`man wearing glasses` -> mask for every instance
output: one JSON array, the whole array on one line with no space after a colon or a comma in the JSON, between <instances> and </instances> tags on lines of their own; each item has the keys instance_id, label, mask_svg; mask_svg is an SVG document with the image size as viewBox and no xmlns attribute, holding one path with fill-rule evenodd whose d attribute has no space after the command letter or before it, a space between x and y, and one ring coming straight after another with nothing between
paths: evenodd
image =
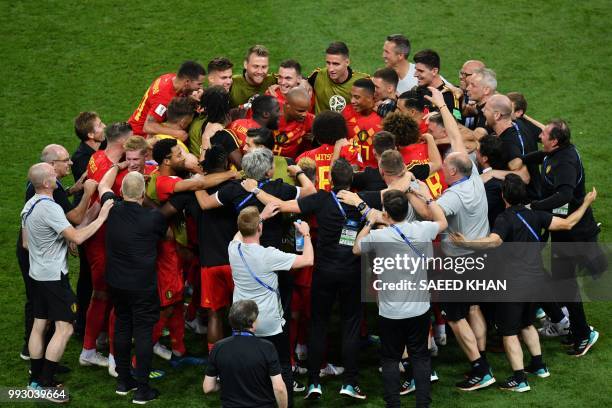
<instances>
[{"instance_id":1,"label":"man wearing glasses","mask_svg":"<svg viewBox=\"0 0 612 408\"><path fill-rule=\"evenodd\" d=\"M476 113L476 104L473 100L471 103L467 90L469 80L475 70L485 68L485 64L481 61L477 60L468 60L463 65L459 73L459 88L456 96L457 96L460 103L460 107L462 115L462 124L470 129L474 121L474 117Z\"/></svg>"}]
</instances>

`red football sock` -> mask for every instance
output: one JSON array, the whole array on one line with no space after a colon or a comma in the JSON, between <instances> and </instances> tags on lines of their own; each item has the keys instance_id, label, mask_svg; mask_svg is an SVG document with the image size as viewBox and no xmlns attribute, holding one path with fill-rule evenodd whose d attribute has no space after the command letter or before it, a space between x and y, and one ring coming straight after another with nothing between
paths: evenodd
<instances>
[{"instance_id":1,"label":"red football sock","mask_svg":"<svg viewBox=\"0 0 612 408\"><path fill-rule=\"evenodd\" d=\"M170 334L171 342L171 347L173 352L175 351L181 355L185 354L186 351L184 343L184 332L185 328L184 313L184 306L182 302L175 304L172 314L167 321L167 326L169 330Z\"/></svg>"},{"instance_id":2,"label":"red football sock","mask_svg":"<svg viewBox=\"0 0 612 408\"><path fill-rule=\"evenodd\" d=\"M101 299L94 297L91 300L86 316L86 325L84 337L83 348L87 350L96 349L96 340L103 329L106 317L110 310L110 304L107 299Z\"/></svg>"}]
</instances>

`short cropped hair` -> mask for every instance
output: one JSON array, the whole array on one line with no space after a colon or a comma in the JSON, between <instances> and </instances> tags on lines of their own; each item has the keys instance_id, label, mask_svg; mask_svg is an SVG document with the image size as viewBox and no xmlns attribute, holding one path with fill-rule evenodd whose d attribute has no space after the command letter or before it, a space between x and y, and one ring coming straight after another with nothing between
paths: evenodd
<instances>
[{"instance_id":1,"label":"short cropped hair","mask_svg":"<svg viewBox=\"0 0 612 408\"><path fill-rule=\"evenodd\" d=\"M213 144L210 149L206 149L204 160L200 163L204 172L207 173L212 173L226 170L228 162L228 153L222 145L218 144Z\"/></svg>"},{"instance_id":2,"label":"short cropped hair","mask_svg":"<svg viewBox=\"0 0 612 408\"><path fill-rule=\"evenodd\" d=\"M260 221L260 215L259 211L256 206L248 206L240 211L237 219L237 223L238 229L243 237L250 237L254 236L257 232Z\"/></svg>"},{"instance_id":3,"label":"short cropped hair","mask_svg":"<svg viewBox=\"0 0 612 408\"><path fill-rule=\"evenodd\" d=\"M440 59L439 54L435 51L430 49L426 49L416 53L414 56L414 63L420 63L425 65L431 69L435 68L440 69Z\"/></svg>"},{"instance_id":4,"label":"short cropped hair","mask_svg":"<svg viewBox=\"0 0 612 408\"><path fill-rule=\"evenodd\" d=\"M516 205L524 203L527 201L527 192L526 185L523 181L518 175L511 173L506 175L504 180L502 184L502 195L505 200L511 205Z\"/></svg>"},{"instance_id":5,"label":"short cropped hair","mask_svg":"<svg viewBox=\"0 0 612 408\"><path fill-rule=\"evenodd\" d=\"M208 73L224 71L233 68L233 64L228 58L222 57L218 57L213 59L208 63L207 70L208 68Z\"/></svg>"},{"instance_id":6,"label":"short cropped hair","mask_svg":"<svg viewBox=\"0 0 612 408\"><path fill-rule=\"evenodd\" d=\"M347 137L347 132L346 122L342 114L332 111L323 111L315 117L312 127L312 132L315 139L321 145L325 144L332 145L339 139Z\"/></svg>"},{"instance_id":7,"label":"short cropped hair","mask_svg":"<svg viewBox=\"0 0 612 408\"><path fill-rule=\"evenodd\" d=\"M251 178L259 181L265 179L268 173L273 167L273 155L270 149L261 147L261 148L252 149L242 157L242 168L247 178Z\"/></svg>"},{"instance_id":8,"label":"short cropped hair","mask_svg":"<svg viewBox=\"0 0 612 408\"><path fill-rule=\"evenodd\" d=\"M132 132L132 126L127 122L118 122L110 125L105 129L105 133L106 139L108 143L112 143L118 140Z\"/></svg>"},{"instance_id":9,"label":"short cropped hair","mask_svg":"<svg viewBox=\"0 0 612 408\"><path fill-rule=\"evenodd\" d=\"M192 116L195 114L196 106L197 102L190 97L175 97L170 101L166 114L166 120L171 123L175 123L188 116Z\"/></svg>"},{"instance_id":10,"label":"short cropped hair","mask_svg":"<svg viewBox=\"0 0 612 408\"><path fill-rule=\"evenodd\" d=\"M278 66L287 69L291 69L291 68L295 70L298 76L301 76L302 70L301 64L297 61L292 59L288 59L283 61Z\"/></svg>"},{"instance_id":11,"label":"short cropped hair","mask_svg":"<svg viewBox=\"0 0 612 408\"><path fill-rule=\"evenodd\" d=\"M424 112L425 104L424 93L419 91L417 87L417 90L410 90L403 93L399 95L398 100L403 100L406 108L411 109L415 109L420 112Z\"/></svg>"},{"instance_id":12,"label":"short cropped hair","mask_svg":"<svg viewBox=\"0 0 612 408\"><path fill-rule=\"evenodd\" d=\"M275 143L272 130L267 128L263 127L261 128L252 128L247 130L247 137L252 138L253 142L258 146L262 146L267 148L273 150Z\"/></svg>"},{"instance_id":13,"label":"short cropped hair","mask_svg":"<svg viewBox=\"0 0 612 408\"><path fill-rule=\"evenodd\" d=\"M527 111L527 102L525 97L522 93L516 92L509 92L509 93L505 95L510 99L514 106L514 111L522 111L524 115Z\"/></svg>"},{"instance_id":14,"label":"short cropped hair","mask_svg":"<svg viewBox=\"0 0 612 408\"><path fill-rule=\"evenodd\" d=\"M334 188L339 189L347 189L351 187L354 172L352 167L348 161L343 158L337 159L332 166L331 173L331 177Z\"/></svg>"},{"instance_id":15,"label":"short cropped hair","mask_svg":"<svg viewBox=\"0 0 612 408\"><path fill-rule=\"evenodd\" d=\"M142 154L146 154L149 148L147 141L142 136L138 135L134 135L129 137L124 144L124 151L138 151Z\"/></svg>"},{"instance_id":16,"label":"short cropped hair","mask_svg":"<svg viewBox=\"0 0 612 408\"><path fill-rule=\"evenodd\" d=\"M96 112L90 111L88 112L80 112L78 116L74 119L74 126L75 132L78 138L83 141L87 141L89 133L93 132L94 128L94 122L99 116Z\"/></svg>"},{"instance_id":17,"label":"short cropped hair","mask_svg":"<svg viewBox=\"0 0 612 408\"><path fill-rule=\"evenodd\" d=\"M373 95L374 95L375 91L375 86L371 79L364 78L360 78L353 83L353 86L359 88L366 90L368 94Z\"/></svg>"},{"instance_id":18,"label":"short cropped hair","mask_svg":"<svg viewBox=\"0 0 612 408\"><path fill-rule=\"evenodd\" d=\"M394 34L386 37L386 40L394 43L395 47L394 51L399 54L403 54L406 59L410 53L411 49L410 41L402 34Z\"/></svg>"},{"instance_id":19,"label":"short cropped hair","mask_svg":"<svg viewBox=\"0 0 612 408\"><path fill-rule=\"evenodd\" d=\"M206 71L202 65L194 61L185 61L180 67L177 73L177 77L181 79L197 80L201 76L206 75Z\"/></svg>"},{"instance_id":20,"label":"short cropped hair","mask_svg":"<svg viewBox=\"0 0 612 408\"><path fill-rule=\"evenodd\" d=\"M379 164L380 168L387 174L391 176L401 176L405 172L406 168L404 163L403 158L400 152L396 150L386 150L381 156Z\"/></svg>"},{"instance_id":21,"label":"short cropped hair","mask_svg":"<svg viewBox=\"0 0 612 408\"><path fill-rule=\"evenodd\" d=\"M252 102L251 107L253 118L262 118L265 113L271 113L275 107L278 103L277 99L270 95L260 95L255 97Z\"/></svg>"},{"instance_id":22,"label":"short cropped hair","mask_svg":"<svg viewBox=\"0 0 612 408\"><path fill-rule=\"evenodd\" d=\"M167 138L169 139L164 139L157 141L153 147L152 156L159 166L161 166L164 160L169 157L172 153L173 147L177 145L177 140L173 138Z\"/></svg>"},{"instance_id":23,"label":"short cropped hair","mask_svg":"<svg viewBox=\"0 0 612 408\"><path fill-rule=\"evenodd\" d=\"M247 298L246 300L239 300L233 303L229 311L229 322L232 329L238 331L246 331L251 329L258 316L259 311L256 302Z\"/></svg>"},{"instance_id":24,"label":"short cropped hair","mask_svg":"<svg viewBox=\"0 0 612 408\"><path fill-rule=\"evenodd\" d=\"M394 150L396 146L395 141L395 136L390 132L382 130L374 134L372 143L375 151L378 155L382 155L385 151L390 150Z\"/></svg>"},{"instance_id":25,"label":"short cropped hair","mask_svg":"<svg viewBox=\"0 0 612 408\"><path fill-rule=\"evenodd\" d=\"M326 50L326 54L333 55L341 55L347 58L349 57L349 49L347 45L343 42L339 41L335 42L330 43Z\"/></svg>"},{"instance_id":26,"label":"short cropped hair","mask_svg":"<svg viewBox=\"0 0 612 408\"><path fill-rule=\"evenodd\" d=\"M448 155L448 161L449 165L454 166L462 176L466 176L470 177L472 170L473 164L468 155L466 154L458 154L454 155Z\"/></svg>"},{"instance_id":27,"label":"short cropped hair","mask_svg":"<svg viewBox=\"0 0 612 408\"><path fill-rule=\"evenodd\" d=\"M485 156L491 168L499 170L506 170L506 164L503 159L503 145L501 140L499 137L492 135L486 135L479 140L479 146L478 150L481 156Z\"/></svg>"},{"instance_id":28,"label":"short cropped hair","mask_svg":"<svg viewBox=\"0 0 612 408\"><path fill-rule=\"evenodd\" d=\"M261 45L254 45L248 49L245 59L248 63L250 56L254 54L259 57L269 57L269 52L267 48L265 46Z\"/></svg>"},{"instance_id":29,"label":"short cropped hair","mask_svg":"<svg viewBox=\"0 0 612 408\"><path fill-rule=\"evenodd\" d=\"M383 119L382 126L383 130L392 133L395 137L396 146L407 146L416 143L420 136L418 124L409 116L400 112L391 112Z\"/></svg>"},{"instance_id":30,"label":"short cropped hair","mask_svg":"<svg viewBox=\"0 0 612 408\"><path fill-rule=\"evenodd\" d=\"M383 206L386 213L390 216L393 221L400 222L404 220L407 216L409 208L409 204L406 195L402 192L398 190L387 190L383 195Z\"/></svg>"},{"instance_id":31,"label":"short cropped hair","mask_svg":"<svg viewBox=\"0 0 612 408\"><path fill-rule=\"evenodd\" d=\"M385 82L392 85L396 88L399 81L398 73L392 68L385 67L378 70L374 72L373 77L382 79Z\"/></svg>"},{"instance_id":32,"label":"short cropped hair","mask_svg":"<svg viewBox=\"0 0 612 408\"><path fill-rule=\"evenodd\" d=\"M122 194L124 198L128 199L137 200L143 197L145 190L145 183L144 176L140 172L136 171L130 171L124 178L122 182L121 189Z\"/></svg>"},{"instance_id":33,"label":"short cropped hair","mask_svg":"<svg viewBox=\"0 0 612 408\"><path fill-rule=\"evenodd\" d=\"M493 94L497 88L497 84L496 73L491 68L484 68L479 68L473 71L472 76L474 78L479 77L478 82L482 85L491 88Z\"/></svg>"},{"instance_id":34,"label":"short cropped hair","mask_svg":"<svg viewBox=\"0 0 612 408\"><path fill-rule=\"evenodd\" d=\"M571 140L571 132L569 127L567 123L562 119L553 119L546 124L553 126L550 132L550 138L557 141L559 147L563 147L569 145Z\"/></svg>"}]
</instances>

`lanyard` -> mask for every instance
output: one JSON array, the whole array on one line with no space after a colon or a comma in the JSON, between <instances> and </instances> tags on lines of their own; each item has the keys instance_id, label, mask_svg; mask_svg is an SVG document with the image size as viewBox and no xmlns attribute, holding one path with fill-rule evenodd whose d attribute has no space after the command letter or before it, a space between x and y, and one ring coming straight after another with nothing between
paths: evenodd
<instances>
[{"instance_id":1,"label":"lanyard","mask_svg":"<svg viewBox=\"0 0 612 408\"><path fill-rule=\"evenodd\" d=\"M49 198L45 197L38 199L30 208L27 213L23 216L23 221L24 225L27 219L31 214L36 205L42 201L47 201L45 200L54 201Z\"/></svg>"},{"instance_id":2,"label":"lanyard","mask_svg":"<svg viewBox=\"0 0 612 408\"><path fill-rule=\"evenodd\" d=\"M532 235L538 242L540 241L540 237L538 235L534 230L527 222L519 213L515 211L516 216L517 216L528 229Z\"/></svg>"},{"instance_id":3,"label":"lanyard","mask_svg":"<svg viewBox=\"0 0 612 408\"><path fill-rule=\"evenodd\" d=\"M249 331L243 331L233 330L232 333L233 336L243 336L247 337L251 336L255 336L255 334Z\"/></svg>"},{"instance_id":4,"label":"lanyard","mask_svg":"<svg viewBox=\"0 0 612 408\"><path fill-rule=\"evenodd\" d=\"M342 215L346 220L347 218L347 216L345 211L341 205L334 191L331 191L332 196L338 207Z\"/></svg>"},{"instance_id":5,"label":"lanyard","mask_svg":"<svg viewBox=\"0 0 612 408\"><path fill-rule=\"evenodd\" d=\"M262 286L270 291L276 293L280 298L280 294L277 289L275 289L270 286L257 277L251 269L246 261L242 251L241 248L241 243L239 243L238 246L238 251L242 260L248 271L255 280L257 282Z\"/></svg>"},{"instance_id":6,"label":"lanyard","mask_svg":"<svg viewBox=\"0 0 612 408\"><path fill-rule=\"evenodd\" d=\"M332 196L338 207L342 215L345 219L346 220L348 219L346 213L338 199L336 195L332 190L331 192ZM359 223L363 223L371 209L368 209L362 216Z\"/></svg>"},{"instance_id":7,"label":"lanyard","mask_svg":"<svg viewBox=\"0 0 612 408\"><path fill-rule=\"evenodd\" d=\"M470 178L467 176L465 176L463 177L450 185L450 187L460 184L468 180Z\"/></svg>"},{"instance_id":8,"label":"lanyard","mask_svg":"<svg viewBox=\"0 0 612 408\"><path fill-rule=\"evenodd\" d=\"M247 197L240 202L236 207L237 212L238 211L255 195L252 193L250 193ZM262 187L270 181L268 180L263 181L258 183L258 188L260 188Z\"/></svg>"},{"instance_id":9,"label":"lanyard","mask_svg":"<svg viewBox=\"0 0 612 408\"><path fill-rule=\"evenodd\" d=\"M521 145L522 153L523 157L525 154L525 150L523 138L518 126L515 122L512 122L513 127L514 127L517 132L518 137Z\"/></svg>"},{"instance_id":10,"label":"lanyard","mask_svg":"<svg viewBox=\"0 0 612 408\"><path fill-rule=\"evenodd\" d=\"M400 236L404 241L405 243L409 245L412 250L419 256L423 258L425 258L425 254L419 252L417 248L413 245L405 235L395 224L391 224L391 226Z\"/></svg>"}]
</instances>

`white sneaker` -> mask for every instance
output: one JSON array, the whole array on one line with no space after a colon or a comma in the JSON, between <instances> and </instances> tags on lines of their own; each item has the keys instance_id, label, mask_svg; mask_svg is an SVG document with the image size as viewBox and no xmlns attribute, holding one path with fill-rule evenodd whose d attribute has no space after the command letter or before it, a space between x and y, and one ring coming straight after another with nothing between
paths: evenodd
<instances>
[{"instance_id":1,"label":"white sneaker","mask_svg":"<svg viewBox=\"0 0 612 408\"><path fill-rule=\"evenodd\" d=\"M196 318L190 321L185 320L185 327L188 328L194 332L194 333L202 335L203 334L207 334L207 326L202 325L200 322L198 317L196 317Z\"/></svg>"},{"instance_id":2,"label":"white sneaker","mask_svg":"<svg viewBox=\"0 0 612 408\"><path fill-rule=\"evenodd\" d=\"M93 366L108 367L109 363L108 362L108 358L104 356L99 352L94 352L90 353L90 352L83 351L80 355L79 360L79 364L82 366Z\"/></svg>"},{"instance_id":3,"label":"white sneaker","mask_svg":"<svg viewBox=\"0 0 612 408\"><path fill-rule=\"evenodd\" d=\"M116 364L112 355L109 355L108 363L109 361L108 368L108 372L111 377L117 378L118 376L118 374L116 370Z\"/></svg>"},{"instance_id":4,"label":"white sneaker","mask_svg":"<svg viewBox=\"0 0 612 408\"><path fill-rule=\"evenodd\" d=\"M569 322L565 323L559 322L561 323L555 323L547 321L542 327L538 329L538 334L542 337L548 338L561 336L568 335L570 326Z\"/></svg>"},{"instance_id":5,"label":"white sneaker","mask_svg":"<svg viewBox=\"0 0 612 408\"><path fill-rule=\"evenodd\" d=\"M108 347L109 340L107 332L101 332L96 340L96 349L104 349Z\"/></svg>"},{"instance_id":6,"label":"white sneaker","mask_svg":"<svg viewBox=\"0 0 612 408\"><path fill-rule=\"evenodd\" d=\"M326 367L320 370L320 377L331 376L337 376L341 375L344 371L344 367L342 367L336 366L330 363L328 363Z\"/></svg>"},{"instance_id":7,"label":"white sneaker","mask_svg":"<svg viewBox=\"0 0 612 408\"><path fill-rule=\"evenodd\" d=\"M297 344L296 347L295 352L297 356L298 360L303 361L307 360L308 354L307 346L303 344Z\"/></svg>"},{"instance_id":8,"label":"white sneaker","mask_svg":"<svg viewBox=\"0 0 612 408\"><path fill-rule=\"evenodd\" d=\"M172 357L172 352L167 348L163 345L158 342L154 345L153 350L154 354L155 354L161 358L169 361Z\"/></svg>"}]
</instances>

